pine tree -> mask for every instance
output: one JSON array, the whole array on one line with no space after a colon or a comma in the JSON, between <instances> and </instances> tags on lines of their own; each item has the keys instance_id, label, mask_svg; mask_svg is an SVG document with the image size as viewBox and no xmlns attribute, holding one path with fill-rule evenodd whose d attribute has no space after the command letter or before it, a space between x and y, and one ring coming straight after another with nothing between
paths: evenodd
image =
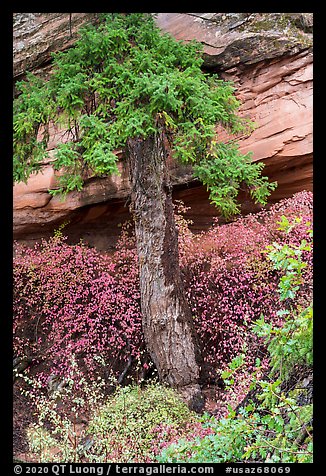
<instances>
[{"instance_id":1,"label":"pine tree","mask_svg":"<svg viewBox=\"0 0 326 476\"><path fill-rule=\"evenodd\" d=\"M86 179L92 174L100 176L118 173L116 150L122 149L129 169L131 188L131 211L134 217L138 251L143 321L143 329L148 350L158 370L161 380L178 389L192 407L198 409L203 405L200 388L201 359L190 310L185 299L179 270L177 233L173 213L171 184L166 159L169 153L180 162L192 164L194 175L208 187L211 200L227 218L239 211L237 197L240 186L246 185L255 201L264 204L275 185L261 175L262 164L252 164L250 155L241 155L235 142L222 143L217 141L215 128L218 123L234 134L242 130L245 124L237 115L239 104L235 97L232 85L202 71L202 46L196 42L182 43L159 31L151 14L103 14L98 26L90 25L83 28L75 45L67 51L54 54L53 73L47 82L29 74L25 80L17 84L20 94L14 103L14 182L26 181L30 174L40 168L40 162L45 156L49 136L48 127L51 122L58 123L69 133L71 140L58 145L55 152L53 168L60 171L58 188L49 192L53 194L66 194L73 190L81 190Z\"/></svg>"}]
</instances>

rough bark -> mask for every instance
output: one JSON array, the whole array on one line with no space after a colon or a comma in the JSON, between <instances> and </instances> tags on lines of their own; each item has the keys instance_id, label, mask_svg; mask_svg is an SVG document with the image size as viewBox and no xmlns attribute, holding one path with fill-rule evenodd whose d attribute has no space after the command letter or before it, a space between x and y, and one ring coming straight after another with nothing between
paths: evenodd
<instances>
[{"instance_id":1,"label":"rough bark","mask_svg":"<svg viewBox=\"0 0 326 476\"><path fill-rule=\"evenodd\" d=\"M166 154L163 135L157 134L145 139L129 139L127 146L130 171L131 190L131 211L134 217L139 263L141 300L143 320L143 331L147 348L158 370L160 380L177 389L191 408L199 411L204 404L199 384L200 372L200 355L196 338L191 312L185 299L180 273L178 250L178 237L174 219L172 199L172 189L166 164Z\"/></svg>"}]
</instances>

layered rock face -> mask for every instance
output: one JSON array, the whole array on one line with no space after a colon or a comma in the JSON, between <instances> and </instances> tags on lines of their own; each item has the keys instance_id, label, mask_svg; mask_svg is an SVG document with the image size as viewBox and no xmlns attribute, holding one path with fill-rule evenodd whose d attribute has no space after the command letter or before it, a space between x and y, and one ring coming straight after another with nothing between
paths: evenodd
<instances>
[{"instance_id":1,"label":"layered rock face","mask_svg":"<svg viewBox=\"0 0 326 476\"><path fill-rule=\"evenodd\" d=\"M13 73L15 78L21 76L27 71L34 71L43 66L51 60L51 53L63 50L69 47L76 41L78 34L78 29L86 23L91 22L93 23L97 21L97 14L81 13L70 14L54 13L15 13L13 19L13 43L14 65Z\"/></svg>"},{"instance_id":2,"label":"layered rock face","mask_svg":"<svg viewBox=\"0 0 326 476\"><path fill-rule=\"evenodd\" d=\"M277 180L279 186L270 199L271 203L301 190L312 190L312 14L251 14L239 13L191 14L162 13L156 15L156 22L161 29L184 41L195 39L204 43L205 67L208 71L215 71L224 79L233 81L236 87L236 94L242 104L239 112L256 123L256 129L248 136L238 137L240 148L244 153L251 151L253 160L265 162L264 174L272 181ZM118 224L128 218L129 183L123 160L119 164L121 176L90 179L82 192L71 192L64 202L48 193L48 189L55 187L55 176L50 162L44 164L42 172L31 177L26 185L21 183L14 186L14 235L16 239L33 240L51 233L61 222L68 221L67 229L72 240L82 238L101 249L109 249L119 232ZM41 74L49 74L51 57L50 52L64 49L72 45L77 36L77 29L86 21L99 21L96 14L67 14L29 14L14 15L14 70L16 77L21 78L27 68ZM201 230L210 225L217 211L209 202L207 192L199 183L192 180L190 167L179 166L171 162L170 167L176 200L181 199L190 207L189 216L194 222L193 230ZM254 211L255 207L244 195L241 199L243 212ZM53 148L59 139L59 131L54 130L48 148ZM219 140L226 140L225 131L218 131Z\"/></svg>"}]
</instances>

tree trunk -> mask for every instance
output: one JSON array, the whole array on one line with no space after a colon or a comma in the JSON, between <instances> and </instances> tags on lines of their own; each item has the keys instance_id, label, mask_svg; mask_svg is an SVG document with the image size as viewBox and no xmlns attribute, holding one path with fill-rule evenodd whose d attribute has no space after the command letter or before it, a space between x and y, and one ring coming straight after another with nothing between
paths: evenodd
<instances>
[{"instance_id":1,"label":"tree trunk","mask_svg":"<svg viewBox=\"0 0 326 476\"><path fill-rule=\"evenodd\" d=\"M145 139L129 139L127 144L132 192L131 193L131 211L134 216L140 277L141 306L143 318L143 330L147 348L158 371L160 380L177 389L191 408L200 411L204 403L199 384L201 360L191 312L185 298L180 274L177 231L174 218L172 199L172 191L167 166L163 134L157 134Z\"/></svg>"}]
</instances>

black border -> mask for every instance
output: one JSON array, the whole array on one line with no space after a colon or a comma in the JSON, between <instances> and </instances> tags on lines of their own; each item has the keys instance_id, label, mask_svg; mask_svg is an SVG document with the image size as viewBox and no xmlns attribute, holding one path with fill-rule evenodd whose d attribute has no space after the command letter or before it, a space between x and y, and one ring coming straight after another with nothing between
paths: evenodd
<instances>
[{"instance_id":1,"label":"black border","mask_svg":"<svg viewBox=\"0 0 326 476\"><path fill-rule=\"evenodd\" d=\"M320 3L305 2L302 6L297 2L292 5L281 2L274 2L269 5L260 3L248 2L237 6L234 2L218 5L212 2L192 5L188 2L179 2L170 6L168 2L139 2L135 3L122 0L105 5L107 10L125 12L146 12L155 10L159 12L170 12L174 10L181 12L201 10L210 11L227 6L235 12L246 10L265 12L309 11L314 13L314 147L315 153L314 166L314 240L315 244L314 261L314 303L316 310L314 324L314 372L315 378L314 397L314 463L308 464L291 463L291 474L319 474L323 461L323 451L322 438L323 434L322 419L324 396L322 389L322 384L325 377L322 361L323 356L322 349L324 338L322 331L322 323L324 319L321 299L323 286L322 247L322 230L323 196L322 192L325 179L322 170L323 151L322 146L324 123L322 117L321 99L325 94L322 89L324 77L321 70L323 49L322 44L323 15ZM13 217L12 174L12 91L13 84L12 39L12 14L16 12L32 12L36 11L47 12L70 9L77 13L79 8L83 12L87 12L87 6L79 4L77 8L70 4L65 3L62 9L57 2L51 6L45 4L39 5L35 2L16 2L2 7L0 16L1 50L1 122L0 135L2 144L0 165L1 169L1 236L2 240L1 255L2 260L1 273L3 277L1 289L2 293L1 306L2 323L1 340L1 392L6 397L2 409L1 428L2 438L0 457L1 474L13 474L12 455L12 377L11 370L12 348L12 251L13 235L12 231ZM215 468L214 474L225 474L224 464L206 464ZM96 4L92 2L87 5L92 7L91 12L103 10L104 4ZM251 466L240 464L229 464L238 468ZM10 471L2 470L4 464Z\"/></svg>"}]
</instances>

